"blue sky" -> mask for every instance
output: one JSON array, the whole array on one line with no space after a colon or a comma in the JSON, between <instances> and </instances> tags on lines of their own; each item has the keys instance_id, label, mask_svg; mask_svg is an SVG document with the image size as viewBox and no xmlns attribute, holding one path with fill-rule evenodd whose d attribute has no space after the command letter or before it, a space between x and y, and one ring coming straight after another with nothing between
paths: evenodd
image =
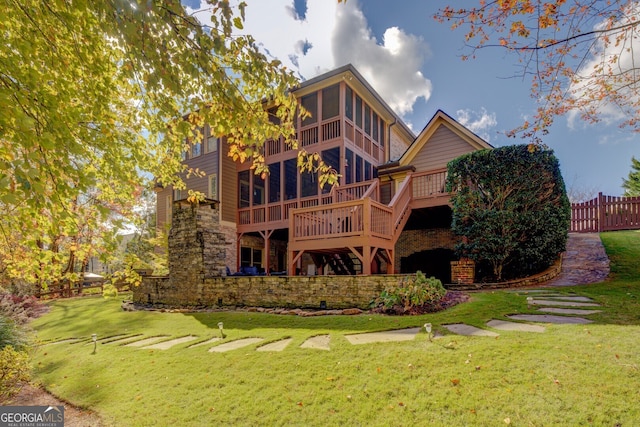
<instances>
[{"instance_id":1,"label":"blue sky","mask_svg":"<svg viewBox=\"0 0 640 427\"><path fill-rule=\"evenodd\" d=\"M516 59L498 48L481 50L474 60L462 61L464 34L462 30L451 31L449 25L436 22L432 16L439 9L455 0L405 0L394 2L386 0L348 0L346 4L331 0L248 0L245 31L254 36L268 54L281 60L304 80L351 62L417 134L440 108L497 147L526 141L508 138L502 133L517 126L535 113L536 103L530 96L530 81L517 77ZM640 135L603 123L592 125L559 117L544 140L558 157L566 184L570 192L594 195L599 191L609 195L622 195L621 183L631 170L631 157L640 158ZM206 4L199 5L199 0L183 1L195 11L206 9ZM197 15L205 23L208 18L205 10Z\"/></svg>"}]
</instances>

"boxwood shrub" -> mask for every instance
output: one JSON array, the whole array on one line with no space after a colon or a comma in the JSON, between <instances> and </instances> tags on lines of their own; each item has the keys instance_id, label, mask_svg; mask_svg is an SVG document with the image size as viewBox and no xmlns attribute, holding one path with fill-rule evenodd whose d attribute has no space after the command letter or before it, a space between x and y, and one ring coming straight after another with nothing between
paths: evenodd
<instances>
[{"instance_id":1,"label":"boxwood shrub","mask_svg":"<svg viewBox=\"0 0 640 427\"><path fill-rule=\"evenodd\" d=\"M447 190L455 193L452 197L453 212L452 229L462 240L456 247L457 255L474 260L478 268L477 279L488 281L499 281L526 276L543 270L552 264L565 249L570 221L570 205L559 167L559 163L552 150L536 145L515 145L473 152L460 157L448 163Z\"/></svg>"}]
</instances>

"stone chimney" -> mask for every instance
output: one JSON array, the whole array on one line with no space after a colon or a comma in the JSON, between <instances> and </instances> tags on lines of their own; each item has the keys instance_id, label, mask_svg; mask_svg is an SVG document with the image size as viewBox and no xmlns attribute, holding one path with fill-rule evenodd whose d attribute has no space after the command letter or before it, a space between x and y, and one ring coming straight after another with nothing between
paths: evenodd
<instances>
[{"instance_id":1,"label":"stone chimney","mask_svg":"<svg viewBox=\"0 0 640 427\"><path fill-rule=\"evenodd\" d=\"M225 235L220 231L218 201L206 199L205 201L197 203L191 203L185 200L174 201L172 208L172 222L168 238L169 275L172 283L176 284L197 283L202 283L205 278L225 276L226 272L225 258L226 254L226 242Z\"/></svg>"}]
</instances>

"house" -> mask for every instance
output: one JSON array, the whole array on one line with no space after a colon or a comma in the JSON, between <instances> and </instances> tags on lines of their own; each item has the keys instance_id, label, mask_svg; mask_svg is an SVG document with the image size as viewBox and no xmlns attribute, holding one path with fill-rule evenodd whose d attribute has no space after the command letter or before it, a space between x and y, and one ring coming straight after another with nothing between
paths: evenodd
<instances>
[{"instance_id":1,"label":"house","mask_svg":"<svg viewBox=\"0 0 640 427\"><path fill-rule=\"evenodd\" d=\"M266 273L297 274L366 274L422 271L445 280L453 254L455 240L450 231L451 215L449 197L444 188L447 162L465 153L491 146L443 112L439 110L417 137L365 80L352 65L347 65L302 83L293 92L311 116L297 123L299 144L309 152L316 152L340 173L340 185L333 188L319 188L316 174L297 172L296 153L281 140L267 140L264 145L264 155L270 171L266 180L253 174L248 163L237 163L226 155L225 141L211 135L205 126L203 143L193 145L185 160L191 168L198 168L206 173L206 177L192 177L186 180L187 187L219 201L221 229L227 240L226 262L234 272L245 266L255 266ZM159 228L170 222L172 202L184 198L186 194L168 187L158 190L157 219Z\"/></svg>"}]
</instances>

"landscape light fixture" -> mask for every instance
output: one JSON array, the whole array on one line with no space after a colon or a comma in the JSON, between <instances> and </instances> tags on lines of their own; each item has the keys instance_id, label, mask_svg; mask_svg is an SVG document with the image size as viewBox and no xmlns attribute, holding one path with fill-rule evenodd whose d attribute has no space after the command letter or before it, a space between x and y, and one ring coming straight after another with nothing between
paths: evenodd
<instances>
[{"instance_id":1,"label":"landscape light fixture","mask_svg":"<svg viewBox=\"0 0 640 427\"><path fill-rule=\"evenodd\" d=\"M530 305L531 306L533 301L533 297L527 297L527 303L530 309Z\"/></svg>"},{"instance_id":2,"label":"landscape light fixture","mask_svg":"<svg viewBox=\"0 0 640 427\"><path fill-rule=\"evenodd\" d=\"M93 352L92 354L96 354L97 346L97 334L93 333L95 334L92 334L92 342L94 343L94 347Z\"/></svg>"},{"instance_id":3,"label":"landscape light fixture","mask_svg":"<svg viewBox=\"0 0 640 427\"><path fill-rule=\"evenodd\" d=\"M218 322L218 328L219 328L222 339L226 338L226 336L223 331L223 322Z\"/></svg>"},{"instance_id":4,"label":"landscape light fixture","mask_svg":"<svg viewBox=\"0 0 640 427\"><path fill-rule=\"evenodd\" d=\"M429 341L431 341L432 324L431 323L428 323L424 324L425 331L427 332Z\"/></svg>"}]
</instances>

